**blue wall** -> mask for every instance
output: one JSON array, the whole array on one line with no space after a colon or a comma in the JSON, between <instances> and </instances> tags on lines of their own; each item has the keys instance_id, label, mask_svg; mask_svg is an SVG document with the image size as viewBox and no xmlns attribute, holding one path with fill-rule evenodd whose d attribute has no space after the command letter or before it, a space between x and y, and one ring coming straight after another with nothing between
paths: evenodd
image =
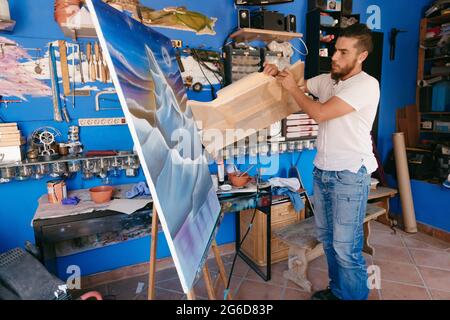
<instances>
[{"instance_id":1,"label":"blue wall","mask_svg":"<svg viewBox=\"0 0 450 320\"><path fill-rule=\"evenodd\" d=\"M397 61L389 61L389 43L386 35L383 57L382 94L379 127L379 149L383 159L392 147L391 136L395 128L395 109L415 102L415 87L419 25L422 8L431 1L419 0L414 1L415 6L405 14L404 8L411 8L411 1L401 0L397 1L362 0L354 2L354 13L361 13L362 21L367 19L366 10L369 5L375 4L381 7L381 31L389 32L392 27L407 29L408 33L398 36ZM37 205L37 199L46 192L45 179L38 181L12 182L0 186L1 203L0 212L0 252L19 246L23 246L25 240L34 240L34 235L30 223ZM158 28L158 30L173 39L183 40L185 46L219 50L226 37L236 26L236 11L232 0L223 1L193 0L147 0L140 3L156 9L176 5L186 5L188 9L201 12L209 16L218 18L215 36L204 35L196 37L195 33ZM47 42L65 38L53 19L53 0L11 0L11 16L18 22L13 34L0 34L16 41L25 47L37 47L44 48ZM83 274L90 274L132 264L149 261L149 238L148 237L58 259L59 276L64 277L66 266L72 264L80 265ZM29 135L35 128L45 125L56 126L65 136L68 124L56 124L52 120L52 104L50 98L30 98L28 102L0 108L0 115L6 122L19 122L19 126L25 135ZM104 149L131 150L133 146L127 127L81 127L81 140L88 149ZM316 151L306 151L302 153L290 153L281 155L280 176L284 173L292 163L296 163L300 154L299 166L306 187L311 190L312 161ZM100 115L94 111L94 98L77 97L75 110L69 104L69 112L72 119L91 117L117 117L123 114L119 111L103 111ZM308 1L296 0L295 3L276 6L272 9L287 13L295 13L298 18L298 32L306 33L305 19ZM218 244L234 241L234 214L226 214L218 233ZM84 181L78 176L73 180L68 182L69 189L85 188L100 184L101 180ZM432 225L448 227L448 220L444 217L430 221L421 215L417 218ZM164 257L170 253L161 233L158 249L158 257ZM113 184L137 182L144 179L142 173L137 177L132 179L123 177L113 180ZM207 100L211 96L206 91L199 93L189 92L189 98L197 100ZM295 40L293 44L300 48L300 42ZM254 168L250 174L256 173Z\"/></svg>"}]
</instances>

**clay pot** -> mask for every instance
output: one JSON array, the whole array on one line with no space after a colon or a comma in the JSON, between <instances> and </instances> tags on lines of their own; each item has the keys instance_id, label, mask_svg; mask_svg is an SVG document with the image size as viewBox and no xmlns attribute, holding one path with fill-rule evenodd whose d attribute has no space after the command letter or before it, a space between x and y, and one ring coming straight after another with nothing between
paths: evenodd
<instances>
[{"instance_id":1,"label":"clay pot","mask_svg":"<svg viewBox=\"0 0 450 320\"><path fill-rule=\"evenodd\" d=\"M228 176L228 178L233 186L238 187L242 187L246 185L252 178L246 173L239 177L240 173L229 173Z\"/></svg>"},{"instance_id":2,"label":"clay pot","mask_svg":"<svg viewBox=\"0 0 450 320\"><path fill-rule=\"evenodd\" d=\"M89 189L91 197L91 198L94 202L98 204L107 202L111 200L114 189L113 187L109 186L100 186L92 188Z\"/></svg>"}]
</instances>

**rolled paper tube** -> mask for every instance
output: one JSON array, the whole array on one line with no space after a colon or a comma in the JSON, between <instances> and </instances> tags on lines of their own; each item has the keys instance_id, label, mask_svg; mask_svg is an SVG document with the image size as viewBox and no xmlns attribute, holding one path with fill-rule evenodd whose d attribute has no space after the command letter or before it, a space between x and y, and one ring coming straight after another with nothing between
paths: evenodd
<instances>
[{"instance_id":1,"label":"rolled paper tube","mask_svg":"<svg viewBox=\"0 0 450 320\"><path fill-rule=\"evenodd\" d=\"M402 208L405 231L409 233L417 233L417 228L414 207L412 196L406 151L404 133L401 132L393 134L393 142L395 158L397 176L400 196Z\"/></svg>"}]
</instances>

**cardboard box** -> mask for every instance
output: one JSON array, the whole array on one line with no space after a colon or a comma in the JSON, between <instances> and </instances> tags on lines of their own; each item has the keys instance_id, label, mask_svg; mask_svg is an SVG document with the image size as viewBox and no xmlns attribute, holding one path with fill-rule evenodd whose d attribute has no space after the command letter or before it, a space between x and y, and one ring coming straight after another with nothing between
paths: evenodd
<instances>
[{"instance_id":1,"label":"cardboard box","mask_svg":"<svg viewBox=\"0 0 450 320\"><path fill-rule=\"evenodd\" d=\"M0 164L2 164L14 162L21 161L24 159L24 147L23 145L21 146L6 146L0 147Z\"/></svg>"}]
</instances>

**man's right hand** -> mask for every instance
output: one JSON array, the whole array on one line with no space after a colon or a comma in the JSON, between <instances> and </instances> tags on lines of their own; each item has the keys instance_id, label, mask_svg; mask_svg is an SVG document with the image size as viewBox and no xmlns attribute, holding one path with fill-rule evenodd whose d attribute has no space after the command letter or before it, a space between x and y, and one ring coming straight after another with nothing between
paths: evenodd
<instances>
[{"instance_id":1,"label":"man's right hand","mask_svg":"<svg viewBox=\"0 0 450 320\"><path fill-rule=\"evenodd\" d=\"M276 65L267 63L264 63L264 74L271 75L269 76L274 76L274 77L278 75L279 71Z\"/></svg>"}]
</instances>

